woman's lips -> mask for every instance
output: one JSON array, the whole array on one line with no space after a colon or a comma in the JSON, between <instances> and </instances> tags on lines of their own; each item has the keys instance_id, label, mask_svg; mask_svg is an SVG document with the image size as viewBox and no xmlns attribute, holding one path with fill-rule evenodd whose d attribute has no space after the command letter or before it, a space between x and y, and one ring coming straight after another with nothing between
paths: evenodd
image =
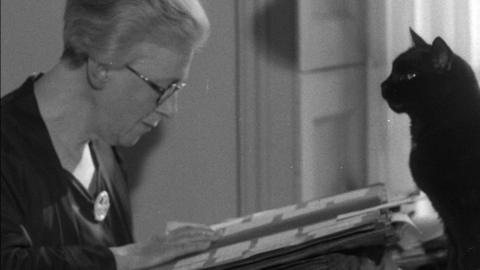
<instances>
[{"instance_id":1,"label":"woman's lips","mask_svg":"<svg viewBox=\"0 0 480 270\"><path fill-rule=\"evenodd\" d=\"M141 122L148 128L148 131L150 131L156 127L157 127L160 121L156 121L152 123L144 121Z\"/></svg>"},{"instance_id":2,"label":"woman's lips","mask_svg":"<svg viewBox=\"0 0 480 270\"><path fill-rule=\"evenodd\" d=\"M144 124L152 129L158 126L158 125L162 118L162 116L156 113L152 113L147 117L142 120L142 124L143 122Z\"/></svg>"}]
</instances>

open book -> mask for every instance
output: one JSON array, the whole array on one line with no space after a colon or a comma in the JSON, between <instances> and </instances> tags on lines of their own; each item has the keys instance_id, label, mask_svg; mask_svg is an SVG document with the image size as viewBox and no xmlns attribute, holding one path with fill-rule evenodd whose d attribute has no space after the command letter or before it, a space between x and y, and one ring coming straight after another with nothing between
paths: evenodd
<instances>
[{"instance_id":1,"label":"open book","mask_svg":"<svg viewBox=\"0 0 480 270\"><path fill-rule=\"evenodd\" d=\"M396 220L404 222L409 218L391 211L406 201L388 202L385 188L381 183L372 186L333 196L260 212L210 226L215 230L220 231L223 237L212 245L207 251L182 258L157 269L166 270L225 269L281 269L286 267L290 269L296 265L306 265L312 260L321 265L322 255L332 253L371 247L389 245L397 240L392 224Z\"/></svg>"}]
</instances>

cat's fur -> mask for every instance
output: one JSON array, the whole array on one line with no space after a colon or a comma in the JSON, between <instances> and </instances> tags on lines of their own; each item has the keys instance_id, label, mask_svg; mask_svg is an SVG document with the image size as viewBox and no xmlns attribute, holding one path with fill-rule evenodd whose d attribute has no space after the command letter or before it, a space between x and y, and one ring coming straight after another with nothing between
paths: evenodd
<instances>
[{"instance_id":1,"label":"cat's fur","mask_svg":"<svg viewBox=\"0 0 480 270\"><path fill-rule=\"evenodd\" d=\"M449 250L449 269L462 270L480 270L480 90L473 71L467 63L454 53L439 36L430 45L414 32L410 30L414 46L395 58L391 75L381 84L382 94L392 110L398 113L407 113L411 120L412 147L410 157L410 169L417 186L426 193L442 219L451 244Z\"/></svg>"}]
</instances>

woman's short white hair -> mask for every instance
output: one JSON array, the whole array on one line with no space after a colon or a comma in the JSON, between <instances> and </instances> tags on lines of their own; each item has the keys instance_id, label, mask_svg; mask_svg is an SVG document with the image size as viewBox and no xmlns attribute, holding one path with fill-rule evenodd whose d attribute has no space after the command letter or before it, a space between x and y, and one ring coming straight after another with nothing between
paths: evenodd
<instances>
[{"instance_id":1,"label":"woman's short white hair","mask_svg":"<svg viewBox=\"0 0 480 270\"><path fill-rule=\"evenodd\" d=\"M209 33L209 22L204 10L198 0L67 0L64 18L64 51L61 59L68 60L72 67L80 67L90 58L103 63L111 63L122 64L126 61L125 57L133 46L141 42L150 42L166 48L177 49L196 49L204 43Z\"/></svg>"}]
</instances>

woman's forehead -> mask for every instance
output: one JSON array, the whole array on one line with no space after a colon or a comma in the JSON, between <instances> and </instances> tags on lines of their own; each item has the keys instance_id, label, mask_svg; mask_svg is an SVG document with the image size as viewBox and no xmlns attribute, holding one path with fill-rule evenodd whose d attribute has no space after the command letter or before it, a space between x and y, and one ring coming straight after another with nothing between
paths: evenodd
<instances>
[{"instance_id":1,"label":"woman's forehead","mask_svg":"<svg viewBox=\"0 0 480 270\"><path fill-rule=\"evenodd\" d=\"M138 61L148 62L176 60L177 61L189 61L194 50L185 49L181 50L159 46L155 44L151 43L141 43L133 47L132 52Z\"/></svg>"},{"instance_id":2,"label":"woman's forehead","mask_svg":"<svg viewBox=\"0 0 480 270\"><path fill-rule=\"evenodd\" d=\"M136 57L133 63L137 65L141 65L143 68L154 71L163 72L161 73L170 72L176 73L180 72L182 73L188 71L192 56L192 51L179 51L171 49L158 46L154 44L148 43L142 43L137 46L133 49Z\"/></svg>"}]
</instances>

